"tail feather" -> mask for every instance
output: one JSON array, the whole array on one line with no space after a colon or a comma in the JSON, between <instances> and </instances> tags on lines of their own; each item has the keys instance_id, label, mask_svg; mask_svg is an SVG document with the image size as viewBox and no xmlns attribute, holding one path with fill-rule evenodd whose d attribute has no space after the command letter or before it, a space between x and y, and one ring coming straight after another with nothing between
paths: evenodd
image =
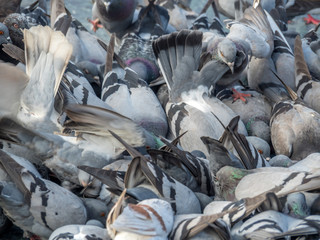
<instances>
[{"instance_id":1,"label":"tail feather","mask_svg":"<svg viewBox=\"0 0 320 240\"><path fill-rule=\"evenodd\" d=\"M264 32L267 36L267 42L271 45L273 45L273 36L270 24L267 18L267 16L265 12L261 6L260 7L260 3L256 8L249 8L245 10L244 14L244 18L250 21L259 29Z\"/></svg>"},{"instance_id":2,"label":"tail feather","mask_svg":"<svg viewBox=\"0 0 320 240\"><path fill-rule=\"evenodd\" d=\"M176 38L178 34L178 32L175 32L170 35L167 40L168 48L169 60L171 68L171 69L175 69L177 65L177 59L175 46L176 44ZM171 77L172 79L172 76Z\"/></svg>"},{"instance_id":3,"label":"tail feather","mask_svg":"<svg viewBox=\"0 0 320 240\"><path fill-rule=\"evenodd\" d=\"M193 30L195 31L187 30L181 30L180 32L176 32L169 35L165 35L153 42L153 48L155 55L159 62L160 68L163 74L168 85L169 90L173 92L180 89L181 84L185 83L187 81L192 79L192 73L198 69L199 65L202 46L202 31ZM187 71L189 76L185 80L184 76Z\"/></svg>"},{"instance_id":4,"label":"tail feather","mask_svg":"<svg viewBox=\"0 0 320 240\"><path fill-rule=\"evenodd\" d=\"M55 77L54 86L54 96L57 93L63 73L64 73L67 63L68 63L72 53L72 46L61 32L54 31L48 27L37 26L32 28L29 30L25 29L24 33L26 64L26 72L28 76L31 76L35 66L39 59L42 52L43 52L47 55L53 55L53 73ZM44 74L45 77L48 74ZM50 82L50 78L48 81Z\"/></svg>"},{"instance_id":5,"label":"tail feather","mask_svg":"<svg viewBox=\"0 0 320 240\"><path fill-rule=\"evenodd\" d=\"M173 84L172 79L173 72L172 70L170 58L168 53L167 50L169 48L168 43L168 37L165 35L153 42L152 47L153 45L153 50L158 61L162 74L163 74L169 89L170 91ZM172 55L171 58L175 57L176 59L176 55ZM171 63L174 64L174 61Z\"/></svg>"},{"instance_id":6,"label":"tail feather","mask_svg":"<svg viewBox=\"0 0 320 240\"><path fill-rule=\"evenodd\" d=\"M26 68L26 72L30 79L26 87L21 96L21 106L28 112L40 117L50 117L53 109L54 98L58 91L61 80L72 53L72 46L61 32L56 32L48 27L36 26L38 27L33 27L29 30L24 29L25 52Z\"/></svg>"},{"instance_id":7,"label":"tail feather","mask_svg":"<svg viewBox=\"0 0 320 240\"><path fill-rule=\"evenodd\" d=\"M51 3L51 19L50 17L51 23L51 28L54 29L54 25L55 26L58 19L60 17L63 15L66 15L65 4L64 5L64 0L52 0Z\"/></svg>"},{"instance_id":8,"label":"tail feather","mask_svg":"<svg viewBox=\"0 0 320 240\"><path fill-rule=\"evenodd\" d=\"M80 133L86 133L112 139L111 134L108 130L113 131L124 139L130 144L137 146L142 146L145 142L144 129L138 125L133 122L132 120L113 111L97 107L86 105L80 105L73 104L66 106L66 110L67 116L74 122L66 125L67 126Z\"/></svg>"},{"instance_id":9,"label":"tail feather","mask_svg":"<svg viewBox=\"0 0 320 240\"><path fill-rule=\"evenodd\" d=\"M195 64L193 69L196 70L198 69L200 61L200 58L202 50L202 32L194 31L187 36L185 46L185 55L188 56L192 56L194 59L194 64Z\"/></svg>"},{"instance_id":10,"label":"tail feather","mask_svg":"<svg viewBox=\"0 0 320 240\"><path fill-rule=\"evenodd\" d=\"M176 56L179 61L180 58L181 60L184 55L184 53L186 45L186 38L187 38L190 31L186 30L181 30L176 37Z\"/></svg>"},{"instance_id":11,"label":"tail feather","mask_svg":"<svg viewBox=\"0 0 320 240\"><path fill-rule=\"evenodd\" d=\"M302 44L301 39L299 35L298 34L295 40L294 52L295 54L295 69L296 85L297 89L304 83L308 82L308 81L312 80L312 78L308 69L308 67L305 61L303 52L302 48Z\"/></svg>"}]
</instances>

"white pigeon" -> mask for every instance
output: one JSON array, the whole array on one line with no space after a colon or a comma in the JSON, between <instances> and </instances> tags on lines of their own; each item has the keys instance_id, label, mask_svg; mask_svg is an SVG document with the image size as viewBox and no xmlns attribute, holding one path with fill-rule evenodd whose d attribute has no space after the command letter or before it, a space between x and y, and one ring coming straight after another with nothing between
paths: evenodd
<instances>
[{"instance_id":1,"label":"white pigeon","mask_svg":"<svg viewBox=\"0 0 320 240\"><path fill-rule=\"evenodd\" d=\"M26 63L26 76L20 69L1 63L1 68L11 68L10 75L6 75L1 79L3 86L3 91L9 91L1 96L1 101L10 103L11 108L5 107L4 110L11 111L4 114L18 120L23 125L45 132L51 132L60 130L61 126L57 120L59 115L54 108L54 99L57 93L61 79L72 52L72 47L61 32L55 32L47 26L37 26L30 29L31 30L24 29L24 36ZM8 79L16 79L20 79L14 83Z\"/></svg>"},{"instance_id":2,"label":"white pigeon","mask_svg":"<svg viewBox=\"0 0 320 240\"><path fill-rule=\"evenodd\" d=\"M85 239L96 240L111 240L111 238L109 237L106 229L97 226L91 225L66 225L57 229L50 235L49 240L61 240L68 239L81 240Z\"/></svg>"},{"instance_id":3,"label":"white pigeon","mask_svg":"<svg viewBox=\"0 0 320 240\"><path fill-rule=\"evenodd\" d=\"M126 190L124 190L115 206L108 215L107 224L107 228L110 236L114 239L162 239L167 239L173 225L174 219L174 214L173 210L168 202L160 199L149 199L141 201L139 204L129 204L125 207L122 206Z\"/></svg>"}]
</instances>

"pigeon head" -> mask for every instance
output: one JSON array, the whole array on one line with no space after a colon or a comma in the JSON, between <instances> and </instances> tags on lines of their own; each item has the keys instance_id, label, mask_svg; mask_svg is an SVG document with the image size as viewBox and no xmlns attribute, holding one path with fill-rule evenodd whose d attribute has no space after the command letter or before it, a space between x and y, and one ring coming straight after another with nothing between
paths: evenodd
<instances>
[{"instance_id":1,"label":"pigeon head","mask_svg":"<svg viewBox=\"0 0 320 240\"><path fill-rule=\"evenodd\" d=\"M18 46L19 48L24 49L24 44L22 40L23 38L23 33L21 29L29 29L29 28L26 17L24 15L16 13L15 13L8 15L3 22L7 27L9 31L10 37L14 45Z\"/></svg>"},{"instance_id":2,"label":"pigeon head","mask_svg":"<svg viewBox=\"0 0 320 240\"><path fill-rule=\"evenodd\" d=\"M2 23L0 23L0 45L5 44L11 42L10 36L9 35L9 31L7 27Z\"/></svg>"},{"instance_id":3,"label":"pigeon head","mask_svg":"<svg viewBox=\"0 0 320 240\"><path fill-rule=\"evenodd\" d=\"M227 39L222 40L218 45L218 53L219 59L223 61L224 63L228 65L232 73L234 72L234 64L236 57L237 53L237 49L235 43L230 40L226 38Z\"/></svg>"}]
</instances>

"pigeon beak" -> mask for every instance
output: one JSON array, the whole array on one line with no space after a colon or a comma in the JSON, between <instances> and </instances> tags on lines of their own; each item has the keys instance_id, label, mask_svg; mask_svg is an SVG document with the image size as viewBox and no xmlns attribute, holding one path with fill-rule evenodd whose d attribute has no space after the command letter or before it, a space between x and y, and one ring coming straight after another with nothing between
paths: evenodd
<instances>
[{"instance_id":1,"label":"pigeon beak","mask_svg":"<svg viewBox=\"0 0 320 240\"><path fill-rule=\"evenodd\" d=\"M95 76L93 77L94 83L95 83L100 87L101 87L101 83L99 77L100 76Z\"/></svg>"},{"instance_id":2,"label":"pigeon beak","mask_svg":"<svg viewBox=\"0 0 320 240\"><path fill-rule=\"evenodd\" d=\"M234 73L234 62L227 62L227 64L230 69L233 75Z\"/></svg>"}]
</instances>

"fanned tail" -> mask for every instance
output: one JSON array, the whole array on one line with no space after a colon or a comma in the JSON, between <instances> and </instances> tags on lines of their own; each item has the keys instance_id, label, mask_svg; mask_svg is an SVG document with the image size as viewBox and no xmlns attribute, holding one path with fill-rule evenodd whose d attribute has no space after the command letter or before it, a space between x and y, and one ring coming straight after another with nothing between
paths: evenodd
<instances>
[{"instance_id":1,"label":"fanned tail","mask_svg":"<svg viewBox=\"0 0 320 240\"><path fill-rule=\"evenodd\" d=\"M165 35L161 37L153 42L153 49L160 66L160 68L163 74L169 89L172 91L179 89L179 86L183 85L192 78L193 71L198 70L202 46L202 32L197 30L192 31L190 30L181 30L180 32L176 32L169 35Z\"/></svg>"},{"instance_id":2,"label":"fanned tail","mask_svg":"<svg viewBox=\"0 0 320 240\"><path fill-rule=\"evenodd\" d=\"M38 26L24 31L25 52L26 68L26 73L31 78L21 97L21 102L22 106L27 108L31 112L35 112L40 113L41 111L46 112L50 111L50 107L53 103L53 100L56 95L63 75L72 53L72 46L61 32L54 31L49 27Z\"/></svg>"}]
</instances>

